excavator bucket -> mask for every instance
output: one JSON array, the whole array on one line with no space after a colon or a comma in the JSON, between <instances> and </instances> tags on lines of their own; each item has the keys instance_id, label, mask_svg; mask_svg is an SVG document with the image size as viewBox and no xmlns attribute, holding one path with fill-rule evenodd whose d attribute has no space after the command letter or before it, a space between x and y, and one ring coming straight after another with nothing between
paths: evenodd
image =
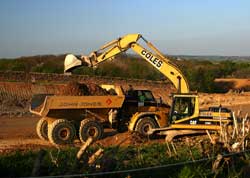
<instances>
[{"instance_id":1,"label":"excavator bucket","mask_svg":"<svg viewBox=\"0 0 250 178\"><path fill-rule=\"evenodd\" d=\"M72 70L77 67L82 65L82 60L77 58L77 57L72 54L68 54L65 58L64 65L64 70L65 74L67 72L73 71Z\"/></svg>"}]
</instances>

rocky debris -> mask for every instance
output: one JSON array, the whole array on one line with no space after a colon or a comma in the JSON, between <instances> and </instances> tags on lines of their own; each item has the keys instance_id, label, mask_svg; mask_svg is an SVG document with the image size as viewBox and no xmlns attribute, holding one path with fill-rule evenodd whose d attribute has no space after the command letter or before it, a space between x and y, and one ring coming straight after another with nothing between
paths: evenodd
<instances>
[{"instance_id":1,"label":"rocky debris","mask_svg":"<svg viewBox=\"0 0 250 178\"><path fill-rule=\"evenodd\" d=\"M0 105L1 107L0 112L0 116L7 115L17 116L18 117L27 114L29 114L29 107L30 103L29 99L20 98L20 99L15 98L11 98L7 97L8 98L1 98L0 101Z\"/></svg>"},{"instance_id":2,"label":"rocky debris","mask_svg":"<svg viewBox=\"0 0 250 178\"><path fill-rule=\"evenodd\" d=\"M80 83L76 82L72 81L74 82L70 82L57 94L61 95L70 96L92 96L90 95L96 96L109 95L110 93L106 90L95 84L91 83Z\"/></svg>"},{"instance_id":3,"label":"rocky debris","mask_svg":"<svg viewBox=\"0 0 250 178\"><path fill-rule=\"evenodd\" d=\"M213 106L217 106L221 105L225 107L231 106L234 105L240 105L249 104L249 102L250 92L246 92L244 93L239 93L241 94L235 93L227 93L223 94L217 93L199 93L199 103L201 108L207 108Z\"/></svg>"},{"instance_id":4,"label":"rocky debris","mask_svg":"<svg viewBox=\"0 0 250 178\"><path fill-rule=\"evenodd\" d=\"M31 114L29 111L29 108L31 100L31 96L21 95L19 91L18 93L18 89L12 91L10 87L9 91L4 90L0 90L0 116L8 115L11 116L17 116L17 117L22 115ZM110 95L114 95L114 93L106 90L97 85L93 83L80 83L73 81L65 85L61 85L59 89L59 87L57 87L53 94L57 95L66 96L95 96ZM35 109L36 111L40 111L43 105L42 105ZM46 92L48 87L49 89L50 87L51 86L46 86ZM52 89L55 85L51 85ZM48 93L51 94L53 93Z\"/></svg>"},{"instance_id":5,"label":"rocky debris","mask_svg":"<svg viewBox=\"0 0 250 178\"><path fill-rule=\"evenodd\" d=\"M101 96L108 95L112 95L115 94L111 92L106 90L95 84L91 83L80 83L73 81L61 87L61 90L58 90L55 94L55 95L64 96ZM41 104L35 108L32 109L36 111L39 113L44 105L43 102L41 102ZM40 96L43 97L39 99L44 102L45 97L46 96Z\"/></svg>"}]
</instances>

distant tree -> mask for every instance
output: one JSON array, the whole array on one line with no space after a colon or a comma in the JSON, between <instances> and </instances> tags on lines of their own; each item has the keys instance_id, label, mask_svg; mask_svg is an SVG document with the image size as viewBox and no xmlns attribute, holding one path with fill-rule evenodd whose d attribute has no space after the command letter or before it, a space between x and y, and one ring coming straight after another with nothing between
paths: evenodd
<instances>
[{"instance_id":1,"label":"distant tree","mask_svg":"<svg viewBox=\"0 0 250 178\"><path fill-rule=\"evenodd\" d=\"M221 77L225 77L230 75L237 69L235 64L234 62L230 60L228 60L220 62Z\"/></svg>"}]
</instances>

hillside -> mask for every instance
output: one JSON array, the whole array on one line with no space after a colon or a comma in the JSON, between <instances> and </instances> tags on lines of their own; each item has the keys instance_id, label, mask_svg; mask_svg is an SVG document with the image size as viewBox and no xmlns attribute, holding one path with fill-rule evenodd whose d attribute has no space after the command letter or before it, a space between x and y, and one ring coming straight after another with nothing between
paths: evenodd
<instances>
[{"instance_id":1,"label":"hillside","mask_svg":"<svg viewBox=\"0 0 250 178\"><path fill-rule=\"evenodd\" d=\"M195 56L169 56L170 60L177 64L187 78L190 84L191 90L197 90L203 92L227 92L228 89L218 87L218 85L213 81L217 78L250 78L250 62L249 57L227 57ZM73 72L74 74L94 76L99 76L116 77L137 79L156 80L167 80L164 76L142 59L134 55L121 54L116 56L116 59L111 61L107 61L102 64L96 69L85 67L80 67ZM0 71L24 71L28 73L30 72L51 73L63 73L63 67L65 54L60 55L41 55L25 57L21 57L16 59L0 59Z\"/></svg>"}]
</instances>

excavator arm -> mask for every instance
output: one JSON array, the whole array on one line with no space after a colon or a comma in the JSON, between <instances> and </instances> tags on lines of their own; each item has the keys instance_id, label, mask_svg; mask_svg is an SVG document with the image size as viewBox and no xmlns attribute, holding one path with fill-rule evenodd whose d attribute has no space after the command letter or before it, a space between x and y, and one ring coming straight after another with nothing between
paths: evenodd
<instances>
[{"instance_id":1,"label":"excavator arm","mask_svg":"<svg viewBox=\"0 0 250 178\"><path fill-rule=\"evenodd\" d=\"M72 70L77 67L87 65L91 67L95 67L102 62L108 59L111 59L119 53L127 51L128 49L132 49L136 53L138 54L158 70L172 82L174 86L178 89L178 93L189 93L189 86L187 80L177 66L175 65L160 52L153 44L148 41L140 34L129 34L125 36L112 41L108 43L103 46L97 51L92 52L89 56L83 56L79 59L73 55L66 55L64 66L65 66L65 72L68 72ZM150 50L147 49L142 46L138 42L139 39L142 39ZM154 53L150 52L153 51Z\"/></svg>"}]
</instances>

